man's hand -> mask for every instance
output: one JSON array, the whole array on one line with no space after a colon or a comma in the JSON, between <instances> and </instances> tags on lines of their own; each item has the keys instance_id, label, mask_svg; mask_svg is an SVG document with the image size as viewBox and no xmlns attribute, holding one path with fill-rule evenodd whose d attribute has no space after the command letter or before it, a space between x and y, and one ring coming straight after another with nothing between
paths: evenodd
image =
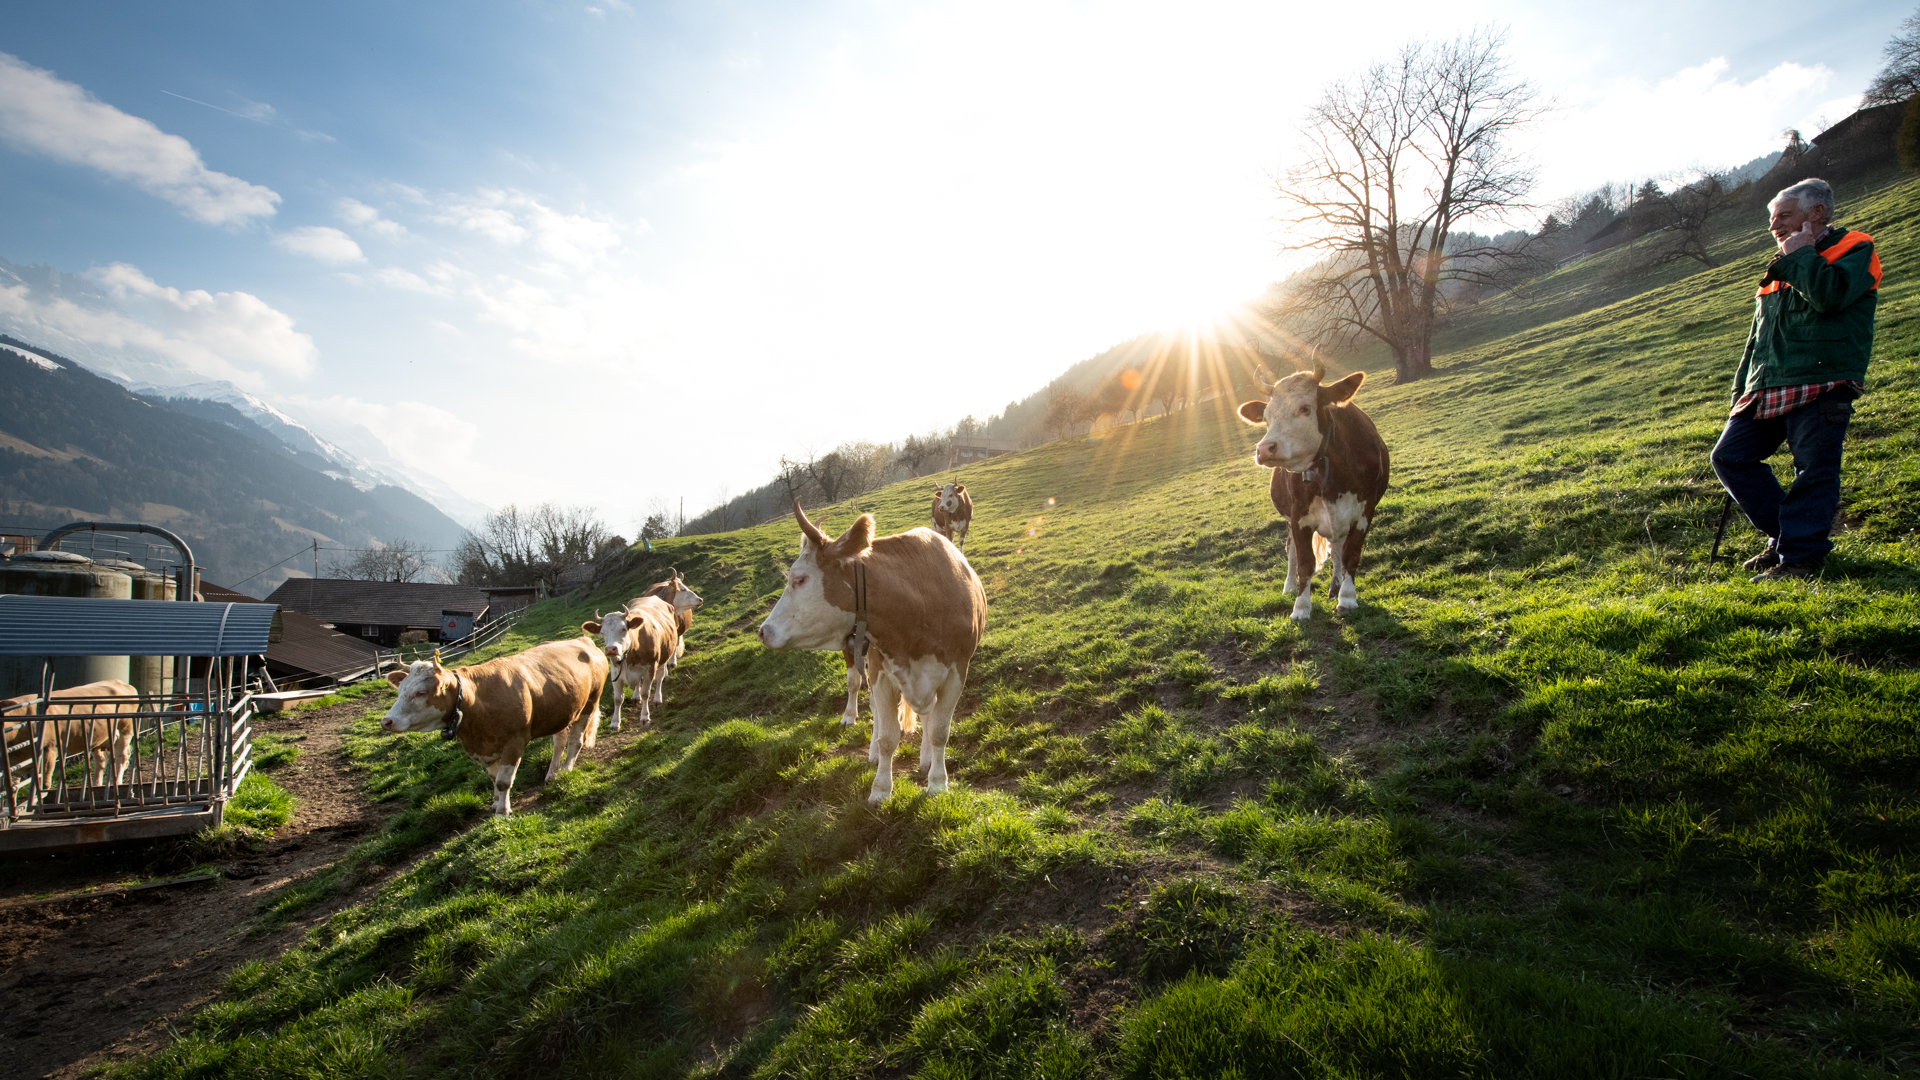
<instances>
[{"instance_id":1,"label":"man's hand","mask_svg":"<svg viewBox=\"0 0 1920 1080\"><path fill-rule=\"evenodd\" d=\"M1819 235L1821 230L1817 230L1813 222L1810 220L1803 223L1800 228L1783 239L1779 241L1779 250L1782 255L1790 254L1802 248L1813 244Z\"/></svg>"}]
</instances>

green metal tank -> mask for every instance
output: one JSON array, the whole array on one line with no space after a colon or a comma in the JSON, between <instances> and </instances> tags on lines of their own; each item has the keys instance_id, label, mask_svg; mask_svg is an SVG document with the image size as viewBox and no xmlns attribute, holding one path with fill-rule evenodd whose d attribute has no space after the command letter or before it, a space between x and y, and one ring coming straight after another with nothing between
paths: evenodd
<instances>
[{"instance_id":1,"label":"green metal tank","mask_svg":"<svg viewBox=\"0 0 1920 1080\"><path fill-rule=\"evenodd\" d=\"M0 594L133 599L133 579L127 572L99 565L82 555L60 551L33 551L0 562ZM129 680L130 665L128 656L100 656L96 657L58 657L51 662L57 690L106 679ZM0 698L38 693L41 688L42 660L30 657L0 657Z\"/></svg>"}]
</instances>

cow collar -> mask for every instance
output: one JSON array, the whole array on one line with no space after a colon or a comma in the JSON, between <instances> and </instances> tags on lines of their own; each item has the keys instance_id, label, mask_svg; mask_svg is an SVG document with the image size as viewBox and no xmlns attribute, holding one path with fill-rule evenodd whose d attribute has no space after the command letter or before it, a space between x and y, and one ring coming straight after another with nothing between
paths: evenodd
<instances>
[{"instance_id":1,"label":"cow collar","mask_svg":"<svg viewBox=\"0 0 1920 1080\"><path fill-rule=\"evenodd\" d=\"M867 627L867 600L866 569L864 561L856 561L854 567L855 624L846 642L854 668L860 680L861 688L866 689L866 655L869 642Z\"/></svg>"},{"instance_id":2,"label":"cow collar","mask_svg":"<svg viewBox=\"0 0 1920 1080\"><path fill-rule=\"evenodd\" d=\"M440 735L443 740L450 740L455 738L463 719L463 711L461 703L464 697L464 684L459 672L454 672L456 685L454 702L440 730Z\"/></svg>"},{"instance_id":3,"label":"cow collar","mask_svg":"<svg viewBox=\"0 0 1920 1080\"><path fill-rule=\"evenodd\" d=\"M1333 429L1330 406L1322 406L1316 413L1317 425L1322 435L1322 439L1314 459L1304 471L1287 470L1298 476L1306 483L1324 483L1330 478L1330 453Z\"/></svg>"}]
</instances>

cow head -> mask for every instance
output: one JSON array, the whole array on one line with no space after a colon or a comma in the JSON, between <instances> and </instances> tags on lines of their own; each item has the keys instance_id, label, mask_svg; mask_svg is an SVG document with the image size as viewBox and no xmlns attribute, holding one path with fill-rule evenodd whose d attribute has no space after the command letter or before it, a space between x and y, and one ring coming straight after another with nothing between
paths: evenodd
<instances>
[{"instance_id":1,"label":"cow head","mask_svg":"<svg viewBox=\"0 0 1920 1080\"><path fill-rule=\"evenodd\" d=\"M936 490L935 496L940 509L950 515L957 515L962 509L961 497L965 494L966 489L963 484L949 482Z\"/></svg>"},{"instance_id":2,"label":"cow head","mask_svg":"<svg viewBox=\"0 0 1920 1080\"><path fill-rule=\"evenodd\" d=\"M670 568L670 579L657 583L649 589L648 595L655 596L666 601L678 612L692 611L702 606L703 600L687 586L677 569Z\"/></svg>"},{"instance_id":3,"label":"cow head","mask_svg":"<svg viewBox=\"0 0 1920 1080\"><path fill-rule=\"evenodd\" d=\"M582 630L590 636L597 635L601 637L605 654L610 664L619 664L627 647L628 637L628 613L622 608L603 616L596 610L595 620L582 623Z\"/></svg>"},{"instance_id":4,"label":"cow head","mask_svg":"<svg viewBox=\"0 0 1920 1080\"><path fill-rule=\"evenodd\" d=\"M1323 385L1324 367L1316 361L1313 370L1297 372L1272 385L1267 401L1249 401L1239 407L1239 415L1249 425L1264 425L1267 430L1255 449L1255 462L1261 466L1282 468L1297 472L1309 469L1318 455L1324 438L1320 415L1326 408L1346 405L1365 380L1365 372L1355 372L1333 383Z\"/></svg>"},{"instance_id":5,"label":"cow head","mask_svg":"<svg viewBox=\"0 0 1920 1080\"><path fill-rule=\"evenodd\" d=\"M389 732L416 732L442 728L455 705L456 684L448 670L436 661L422 660L413 662L407 671L388 671L386 678L397 691L397 698L382 719L382 729Z\"/></svg>"},{"instance_id":6,"label":"cow head","mask_svg":"<svg viewBox=\"0 0 1920 1080\"><path fill-rule=\"evenodd\" d=\"M763 644L775 650L840 650L855 621L851 563L870 549L874 525L872 515L863 515L837 539L829 538L805 516L796 499L794 513L803 533L802 552L792 565L785 588L758 633Z\"/></svg>"}]
</instances>

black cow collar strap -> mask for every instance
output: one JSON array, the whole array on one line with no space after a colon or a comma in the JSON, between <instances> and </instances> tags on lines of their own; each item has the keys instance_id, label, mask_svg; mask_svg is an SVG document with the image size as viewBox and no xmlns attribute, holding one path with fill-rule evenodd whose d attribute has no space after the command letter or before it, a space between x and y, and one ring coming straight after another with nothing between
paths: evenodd
<instances>
[{"instance_id":1,"label":"black cow collar strap","mask_svg":"<svg viewBox=\"0 0 1920 1080\"><path fill-rule=\"evenodd\" d=\"M863 561L855 561L854 568L855 622L847 642L853 665L857 673L862 689L867 689L866 672L866 657L869 641L867 626L867 596L866 569Z\"/></svg>"},{"instance_id":2,"label":"black cow collar strap","mask_svg":"<svg viewBox=\"0 0 1920 1080\"><path fill-rule=\"evenodd\" d=\"M454 703L440 730L440 735L443 740L450 740L455 738L463 719L462 701L464 697L464 684L461 676L455 671L454 676L456 684Z\"/></svg>"}]
</instances>

